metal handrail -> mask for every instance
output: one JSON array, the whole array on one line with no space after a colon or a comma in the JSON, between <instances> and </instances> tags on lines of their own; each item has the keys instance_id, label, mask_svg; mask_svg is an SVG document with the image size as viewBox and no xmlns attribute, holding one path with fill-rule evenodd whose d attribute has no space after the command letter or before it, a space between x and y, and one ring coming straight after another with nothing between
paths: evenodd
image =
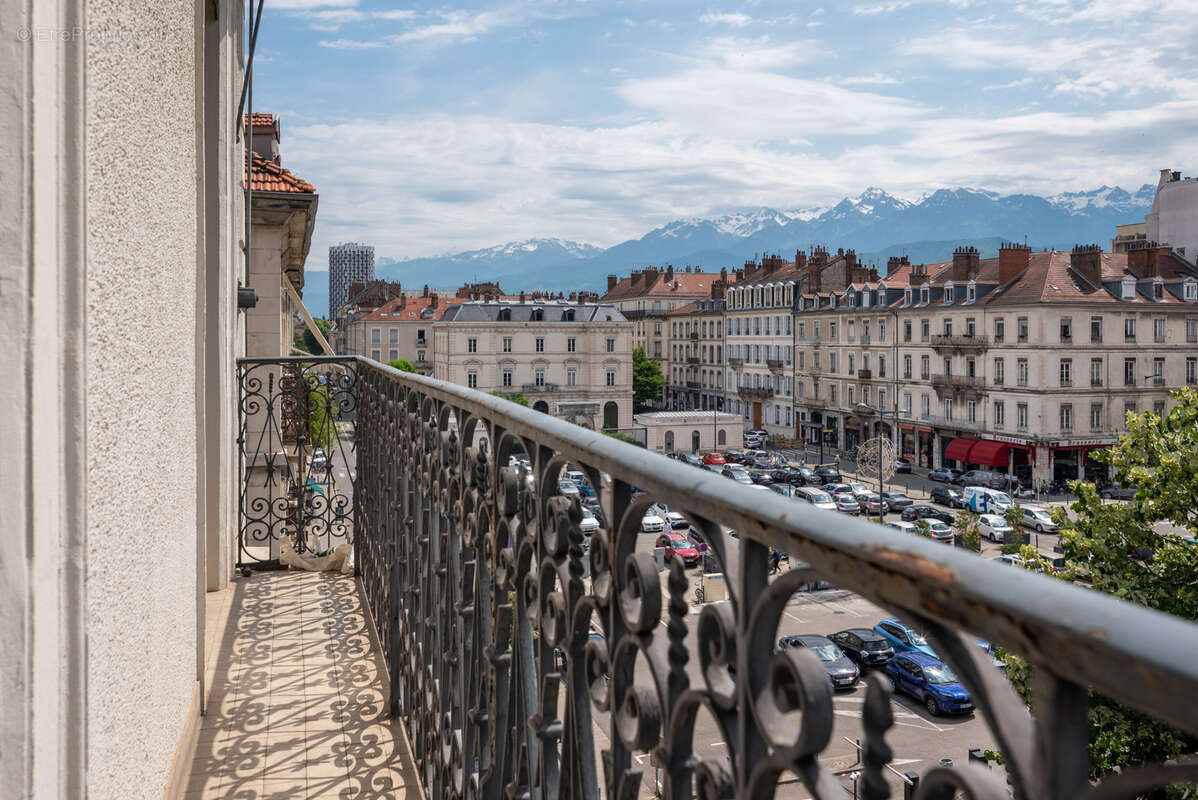
<instances>
[{"instance_id":1,"label":"metal handrail","mask_svg":"<svg viewBox=\"0 0 1198 800\"><path fill-rule=\"evenodd\" d=\"M995 732L1016 797L1071 798L1086 788L1087 689L1093 689L1198 736L1198 704L1177 701L1198 695L1198 625L1032 572L1001 567L975 555L743 486L585 428L480 392L357 357L355 523L357 563L390 673L392 709L409 727L426 794L440 798L454 786L476 782L481 798L528 793L538 771L515 769L512 741L550 783L540 785L544 797L614 797L639 776L632 754L654 752L664 761L663 796L684 796L696 770L723 783L722 795L747 798L775 785L782 770L791 770L814 796L831 797L832 775L813 758L828 742L796 745L789 727L770 726L791 710L776 704L801 695L804 729L832 730L831 687L819 662L803 650L773 655L779 621L794 590L817 575L903 616L925 632L962 679ZM733 603L707 603L697 619L688 612L688 579L676 559L664 587L649 554L636 551L642 516L655 500L691 519L723 570ZM586 555L571 500L555 496L557 473L569 463L584 472L597 492L612 533L593 533ZM1040 693L1036 720L972 641L976 634L1030 659ZM694 708L716 709L731 730L720 756L693 751ZM870 677L864 719L866 753L890 753L880 740L891 720L870 710L885 706L887 686ZM964 766L924 776L931 783L965 772L976 797L1006 797L1002 781ZM772 546L805 564L770 582L766 563ZM693 628L703 669L691 678L685 638ZM881 779L885 756L863 759L864 780ZM607 734L603 767L592 736L600 714ZM507 465L516 445L532 459L531 471ZM1154 787L1186 778L1153 772ZM588 635L593 621L604 634L597 642ZM583 583L584 557L591 567L590 584ZM647 676L632 667L639 658L647 662Z\"/></svg>"}]
</instances>

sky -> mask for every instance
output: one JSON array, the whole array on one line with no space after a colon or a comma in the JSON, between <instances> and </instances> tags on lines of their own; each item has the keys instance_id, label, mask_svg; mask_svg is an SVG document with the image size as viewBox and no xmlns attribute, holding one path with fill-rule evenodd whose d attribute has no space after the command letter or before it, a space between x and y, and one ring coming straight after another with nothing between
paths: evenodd
<instances>
[{"instance_id":1,"label":"sky","mask_svg":"<svg viewBox=\"0 0 1198 800\"><path fill-rule=\"evenodd\" d=\"M345 240L372 243L381 258L430 256L544 236L610 246L674 220L764 206L790 210L830 204L873 185L910 200L945 186L1049 194L1115 184L1133 190L1169 168L1192 172L1198 134L1198 0L865 0L721 3L557 0L445 4L372 0L266 0L255 64L254 110L282 116L282 164L315 185L321 198L308 269L326 267L328 246Z\"/></svg>"}]
</instances>

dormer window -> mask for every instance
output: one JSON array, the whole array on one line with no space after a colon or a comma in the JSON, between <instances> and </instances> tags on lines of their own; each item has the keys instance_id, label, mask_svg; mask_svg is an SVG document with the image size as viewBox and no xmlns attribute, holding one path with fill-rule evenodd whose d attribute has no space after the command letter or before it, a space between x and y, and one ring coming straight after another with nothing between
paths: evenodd
<instances>
[{"instance_id":1,"label":"dormer window","mask_svg":"<svg viewBox=\"0 0 1198 800\"><path fill-rule=\"evenodd\" d=\"M867 290L862 292L861 296L863 301L861 303L863 308L869 308L871 304L871 292Z\"/></svg>"},{"instance_id":2,"label":"dormer window","mask_svg":"<svg viewBox=\"0 0 1198 800\"><path fill-rule=\"evenodd\" d=\"M944 285L942 301L943 304L951 304L954 298L954 289L953 284L950 282Z\"/></svg>"},{"instance_id":3,"label":"dormer window","mask_svg":"<svg viewBox=\"0 0 1198 800\"><path fill-rule=\"evenodd\" d=\"M1164 285L1162 280L1158 279L1153 283L1153 298L1157 301L1163 301L1164 297Z\"/></svg>"},{"instance_id":4,"label":"dormer window","mask_svg":"<svg viewBox=\"0 0 1198 800\"><path fill-rule=\"evenodd\" d=\"M575 309L568 309L563 311L562 316L562 321L575 321Z\"/></svg>"},{"instance_id":5,"label":"dormer window","mask_svg":"<svg viewBox=\"0 0 1198 800\"><path fill-rule=\"evenodd\" d=\"M511 321L511 310L507 308L499 309L498 316L498 321Z\"/></svg>"},{"instance_id":6,"label":"dormer window","mask_svg":"<svg viewBox=\"0 0 1198 800\"><path fill-rule=\"evenodd\" d=\"M1183 293L1184 299L1188 302L1193 302L1198 301L1198 282L1191 280L1187 280L1183 286Z\"/></svg>"},{"instance_id":7,"label":"dormer window","mask_svg":"<svg viewBox=\"0 0 1198 800\"><path fill-rule=\"evenodd\" d=\"M908 287L904 289L904 305L911 305L913 297L913 293L912 288Z\"/></svg>"},{"instance_id":8,"label":"dormer window","mask_svg":"<svg viewBox=\"0 0 1198 800\"><path fill-rule=\"evenodd\" d=\"M544 317L544 310L540 308L536 308L531 311L530 321L543 321Z\"/></svg>"},{"instance_id":9,"label":"dormer window","mask_svg":"<svg viewBox=\"0 0 1198 800\"><path fill-rule=\"evenodd\" d=\"M1135 279L1131 276L1122 278L1121 293L1121 298L1124 300L1131 300L1135 299Z\"/></svg>"},{"instance_id":10,"label":"dormer window","mask_svg":"<svg viewBox=\"0 0 1198 800\"><path fill-rule=\"evenodd\" d=\"M920 301L922 304L926 304L930 302L930 287L925 286L921 288Z\"/></svg>"},{"instance_id":11,"label":"dormer window","mask_svg":"<svg viewBox=\"0 0 1198 800\"><path fill-rule=\"evenodd\" d=\"M837 297L834 293L829 296L829 308L837 308Z\"/></svg>"},{"instance_id":12,"label":"dormer window","mask_svg":"<svg viewBox=\"0 0 1198 800\"><path fill-rule=\"evenodd\" d=\"M967 285L966 296L967 302L974 302L976 299L976 284L972 282Z\"/></svg>"}]
</instances>

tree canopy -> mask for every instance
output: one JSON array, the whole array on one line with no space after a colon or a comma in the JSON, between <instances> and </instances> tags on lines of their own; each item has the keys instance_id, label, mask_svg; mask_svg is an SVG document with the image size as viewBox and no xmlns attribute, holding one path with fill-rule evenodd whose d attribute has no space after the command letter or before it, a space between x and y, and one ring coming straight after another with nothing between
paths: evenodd
<instances>
[{"instance_id":1,"label":"tree canopy","mask_svg":"<svg viewBox=\"0 0 1198 800\"><path fill-rule=\"evenodd\" d=\"M387 366L389 366L404 372L412 373L416 373L417 371L413 364L406 359L399 358L401 359L394 359L387 362Z\"/></svg>"},{"instance_id":2,"label":"tree canopy","mask_svg":"<svg viewBox=\"0 0 1198 800\"><path fill-rule=\"evenodd\" d=\"M305 328L300 341L299 346L303 349L312 354L319 355L326 355L313 333L309 328ZM327 320L323 318L314 318L313 321L327 341L331 327L331 323Z\"/></svg>"},{"instance_id":3,"label":"tree canopy","mask_svg":"<svg viewBox=\"0 0 1198 800\"><path fill-rule=\"evenodd\" d=\"M633 350L633 377L634 407L639 410L645 407L649 401L660 398L665 381L659 363L647 356L643 347L638 347Z\"/></svg>"},{"instance_id":4,"label":"tree canopy","mask_svg":"<svg viewBox=\"0 0 1198 800\"><path fill-rule=\"evenodd\" d=\"M530 406L529 402L525 395L518 393L503 393L497 390L494 390L490 393L495 396L503 398L522 406L526 407Z\"/></svg>"}]
</instances>

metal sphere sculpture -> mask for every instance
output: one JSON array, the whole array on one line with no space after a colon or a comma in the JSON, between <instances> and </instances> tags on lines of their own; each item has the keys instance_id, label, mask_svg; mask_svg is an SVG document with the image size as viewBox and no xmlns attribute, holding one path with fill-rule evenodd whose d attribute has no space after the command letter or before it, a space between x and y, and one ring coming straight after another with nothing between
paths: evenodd
<instances>
[{"instance_id":1,"label":"metal sphere sculpture","mask_svg":"<svg viewBox=\"0 0 1198 800\"><path fill-rule=\"evenodd\" d=\"M879 475L879 459L881 462L881 473L884 479L889 479L895 472L895 465L896 454L892 440L887 437L875 437L862 442L857 449L857 470L859 475L872 477Z\"/></svg>"}]
</instances>

